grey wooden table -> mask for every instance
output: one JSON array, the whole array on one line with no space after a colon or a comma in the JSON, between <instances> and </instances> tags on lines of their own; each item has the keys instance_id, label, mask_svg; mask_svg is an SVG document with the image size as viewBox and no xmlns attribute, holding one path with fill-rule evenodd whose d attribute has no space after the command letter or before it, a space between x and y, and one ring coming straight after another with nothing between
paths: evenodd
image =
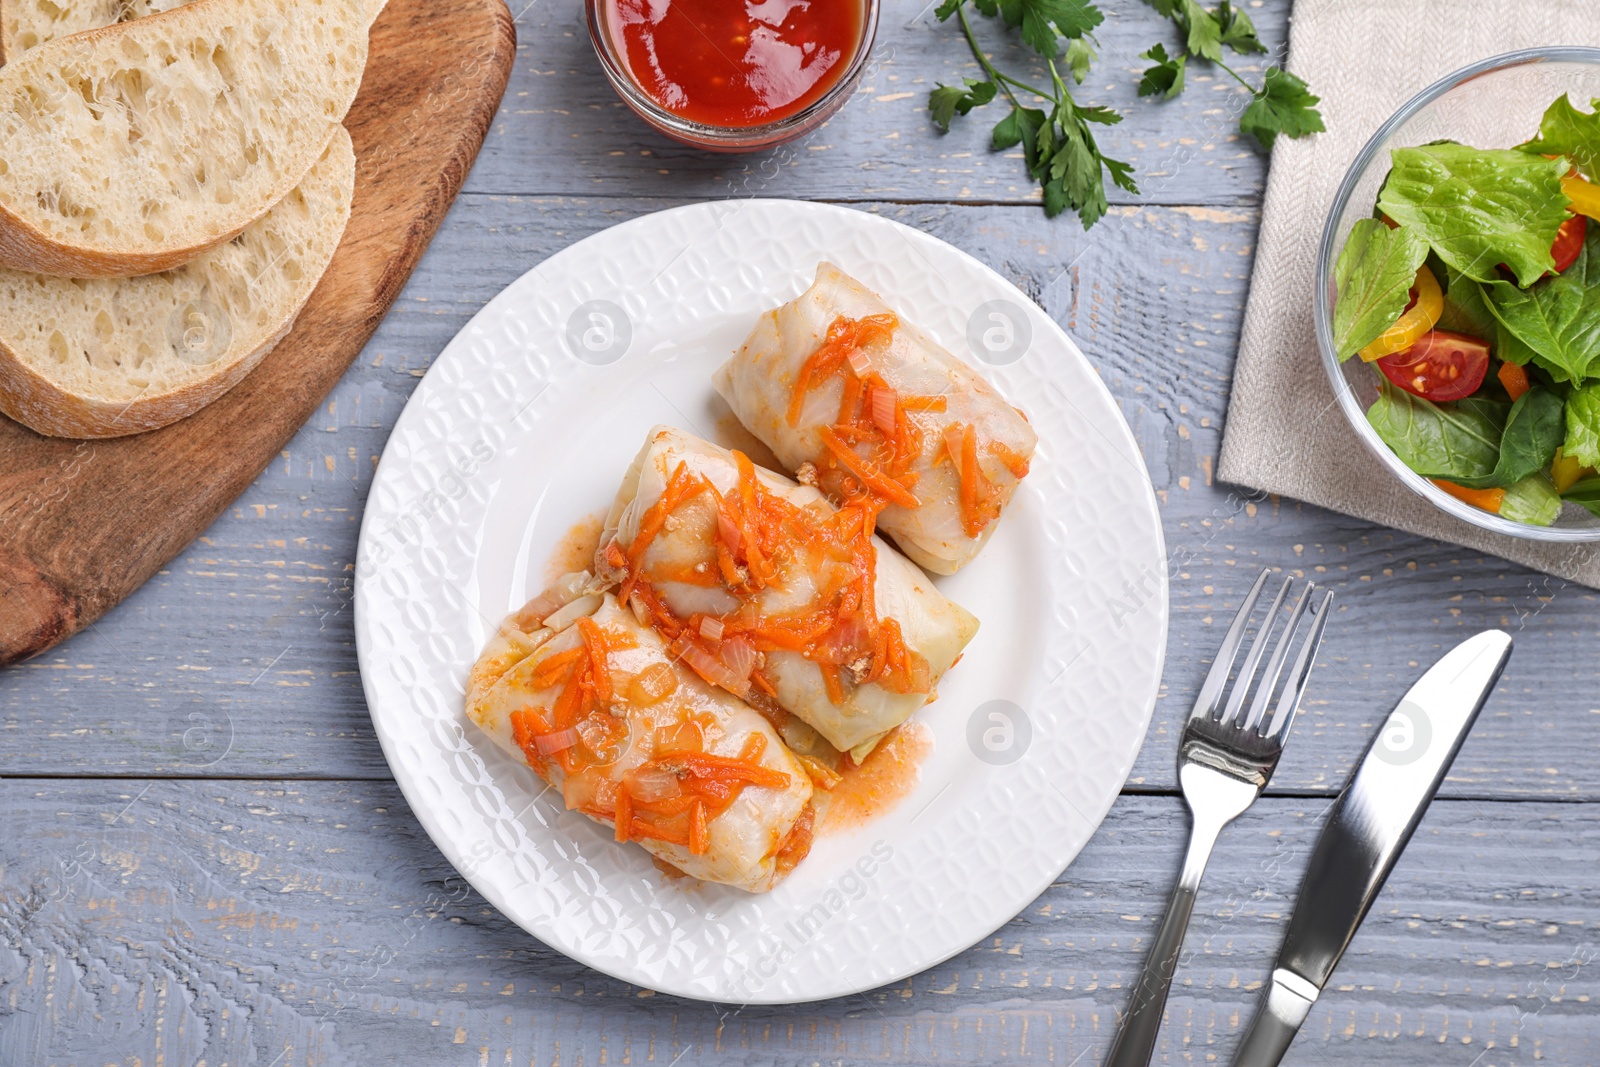
<instances>
[{"instance_id":1,"label":"grey wooden table","mask_svg":"<svg viewBox=\"0 0 1600 1067\"><path fill-rule=\"evenodd\" d=\"M923 109L927 88L971 69L966 49L915 0L887 2L875 63L850 106L815 136L760 158L711 158L654 137L618 105L594 64L575 0L535 0L519 15L520 59L497 123L460 200L393 312L325 406L224 518L124 605L54 652L0 675L0 1065L283 1066L346 1064L519 1065L1099 1062L1177 867L1186 823L1175 787L1175 735L1225 623L1259 566L1272 565L1328 583L1340 597L1310 701L1269 795L1225 834L1207 877L1156 1055L1160 1063L1226 1062L1260 990L1320 818L1381 717L1430 658L1480 627L1509 627L1518 651L1452 774L1286 1063L1477 1065L1600 1063L1600 686L1595 593L1502 562L1293 503L1229 490L1211 477L1252 260L1266 159L1233 130L1236 91L1196 69L1179 101L1134 105L1137 53L1166 36L1152 11L1134 0L1112 3L1085 98L1127 107L1131 118L1105 134L1107 150L1135 162L1144 190L1086 235L1072 219L1046 223L1014 158L987 153L984 121L937 137ZM358 678L349 603L358 523L379 451L409 393L446 342L489 297L544 257L610 224L689 200L754 194L845 202L927 230L1000 269L1070 331L1099 370L1137 435L1158 494L1172 563L1170 659L1147 741L1123 794L1085 852L1039 899L987 941L911 980L844 1000L786 1008L701 1004L653 994L586 970L515 929L460 880L422 832L391 779L370 726ZM1254 0L1250 9L1269 45L1282 48L1288 2Z\"/></svg>"}]
</instances>

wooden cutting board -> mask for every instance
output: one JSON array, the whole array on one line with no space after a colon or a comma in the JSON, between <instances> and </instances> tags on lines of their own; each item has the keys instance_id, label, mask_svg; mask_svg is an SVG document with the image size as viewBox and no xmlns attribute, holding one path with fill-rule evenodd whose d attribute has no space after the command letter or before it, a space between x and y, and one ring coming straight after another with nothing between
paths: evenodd
<instances>
[{"instance_id":1,"label":"wooden cutting board","mask_svg":"<svg viewBox=\"0 0 1600 1067\"><path fill-rule=\"evenodd\" d=\"M497 113L515 59L516 33L504 0L391 0L371 29L369 63L360 92L346 120L358 159L352 218L330 266L286 339L236 388L197 414L163 429L127 438L87 442L45 438L0 415L0 667L40 653L95 620L138 587L200 534L252 483L332 390L394 302L457 194Z\"/></svg>"}]
</instances>

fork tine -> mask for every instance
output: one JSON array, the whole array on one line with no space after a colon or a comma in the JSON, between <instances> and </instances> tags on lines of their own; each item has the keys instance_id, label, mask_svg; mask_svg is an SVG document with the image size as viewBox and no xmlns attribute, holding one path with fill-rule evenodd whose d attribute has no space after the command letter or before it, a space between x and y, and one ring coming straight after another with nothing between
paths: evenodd
<instances>
[{"instance_id":1,"label":"fork tine","mask_svg":"<svg viewBox=\"0 0 1600 1067\"><path fill-rule=\"evenodd\" d=\"M1292 584L1292 579L1286 575L1276 595L1261 622L1244 662L1238 672L1234 686L1218 722L1223 725L1230 723L1240 711L1248 694L1259 663L1266 649L1267 643L1282 605Z\"/></svg>"},{"instance_id":2,"label":"fork tine","mask_svg":"<svg viewBox=\"0 0 1600 1067\"><path fill-rule=\"evenodd\" d=\"M1291 644L1301 620L1317 591L1315 583L1308 582L1298 599L1292 612L1274 648L1264 673L1256 683L1248 714L1239 725L1241 729L1255 729L1263 722L1277 689L1283 666L1288 657Z\"/></svg>"},{"instance_id":3,"label":"fork tine","mask_svg":"<svg viewBox=\"0 0 1600 1067\"><path fill-rule=\"evenodd\" d=\"M1327 622L1333 596L1332 591L1327 591L1312 611L1314 620L1301 647L1290 676L1290 682L1281 696L1270 723L1262 728L1263 736L1280 740L1286 736L1291 727L1306 689Z\"/></svg>"},{"instance_id":4,"label":"fork tine","mask_svg":"<svg viewBox=\"0 0 1600 1067\"><path fill-rule=\"evenodd\" d=\"M1270 572L1264 568L1243 601L1222 642L1197 698L1190 717L1214 716L1223 693L1250 617L1258 601Z\"/></svg>"}]
</instances>

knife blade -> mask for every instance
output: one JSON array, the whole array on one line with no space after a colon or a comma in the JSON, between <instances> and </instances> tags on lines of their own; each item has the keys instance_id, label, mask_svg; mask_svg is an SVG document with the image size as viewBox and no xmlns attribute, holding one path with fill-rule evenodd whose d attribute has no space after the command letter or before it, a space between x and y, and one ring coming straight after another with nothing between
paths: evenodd
<instances>
[{"instance_id":1,"label":"knife blade","mask_svg":"<svg viewBox=\"0 0 1600 1067\"><path fill-rule=\"evenodd\" d=\"M1436 793L1467 734L1498 681L1511 652L1512 638L1502 631L1490 629L1462 642L1433 665L1394 708L1334 805L1314 848L1273 974L1253 1023L1233 1060L1235 1067L1276 1067L1319 996Z\"/></svg>"}]
</instances>

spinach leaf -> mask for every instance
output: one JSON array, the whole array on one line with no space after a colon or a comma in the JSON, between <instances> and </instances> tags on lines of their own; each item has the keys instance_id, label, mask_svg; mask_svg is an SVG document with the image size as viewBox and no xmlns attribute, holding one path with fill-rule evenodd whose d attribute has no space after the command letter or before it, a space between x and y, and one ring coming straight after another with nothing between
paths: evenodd
<instances>
[{"instance_id":1,"label":"spinach leaf","mask_svg":"<svg viewBox=\"0 0 1600 1067\"><path fill-rule=\"evenodd\" d=\"M1584 507L1594 514L1600 517L1600 476L1590 476L1579 481L1570 487L1564 495L1563 499L1576 503Z\"/></svg>"},{"instance_id":2,"label":"spinach leaf","mask_svg":"<svg viewBox=\"0 0 1600 1067\"><path fill-rule=\"evenodd\" d=\"M1342 362L1375 340L1400 317L1409 299L1409 291L1429 248L1414 232L1403 228L1392 230L1376 219L1361 219L1354 224L1335 265L1337 301L1332 318L1336 350Z\"/></svg>"},{"instance_id":3,"label":"spinach leaf","mask_svg":"<svg viewBox=\"0 0 1600 1067\"><path fill-rule=\"evenodd\" d=\"M1499 458L1488 485L1509 488L1525 479L1548 468L1558 447L1562 445L1565 433L1564 404L1562 398L1536 385L1524 393L1511 407L1500 441Z\"/></svg>"},{"instance_id":4,"label":"spinach leaf","mask_svg":"<svg viewBox=\"0 0 1600 1067\"><path fill-rule=\"evenodd\" d=\"M1592 467L1600 466L1600 382L1576 390L1568 399L1566 405L1566 433L1562 448L1564 455L1577 459L1583 466Z\"/></svg>"},{"instance_id":5,"label":"spinach leaf","mask_svg":"<svg viewBox=\"0 0 1600 1067\"><path fill-rule=\"evenodd\" d=\"M1497 402L1472 397L1450 406L1436 405L1385 382L1367 417L1379 436L1410 469L1425 477L1446 479L1463 484L1480 483L1492 477L1499 460L1501 438L1510 406Z\"/></svg>"},{"instance_id":6,"label":"spinach leaf","mask_svg":"<svg viewBox=\"0 0 1600 1067\"><path fill-rule=\"evenodd\" d=\"M1488 307L1505 329L1531 350L1531 359L1559 381L1578 381L1600 373L1600 226L1592 227L1576 260L1565 272L1540 281L1524 290L1503 281L1494 281L1484 286ZM1514 347L1500 358L1515 362L1527 362Z\"/></svg>"},{"instance_id":7,"label":"spinach leaf","mask_svg":"<svg viewBox=\"0 0 1600 1067\"><path fill-rule=\"evenodd\" d=\"M1464 334L1487 340L1494 338L1498 323L1487 307L1481 286L1477 282L1446 267L1444 273L1446 286L1444 304L1437 328Z\"/></svg>"},{"instance_id":8,"label":"spinach leaf","mask_svg":"<svg viewBox=\"0 0 1600 1067\"><path fill-rule=\"evenodd\" d=\"M1451 142L1392 150L1393 166L1378 199L1379 209L1404 227L1416 230L1452 268L1481 282L1496 280L1498 263L1509 265L1521 285L1529 285L1555 266L1550 251L1558 229L1567 216L1568 199L1559 185L1568 163L1514 150L1480 150Z\"/></svg>"},{"instance_id":9,"label":"spinach leaf","mask_svg":"<svg viewBox=\"0 0 1600 1067\"><path fill-rule=\"evenodd\" d=\"M1540 472L1529 476L1507 487L1499 512L1502 517L1517 522L1538 526L1550 526L1561 513L1562 499L1547 474Z\"/></svg>"},{"instance_id":10,"label":"spinach leaf","mask_svg":"<svg viewBox=\"0 0 1600 1067\"><path fill-rule=\"evenodd\" d=\"M1591 106L1595 111L1588 113L1581 112L1572 104L1568 95L1554 101L1546 111L1541 122L1539 136L1518 147L1524 151L1536 154L1566 156L1585 176L1594 179L1600 162L1600 100L1591 100Z\"/></svg>"}]
</instances>

